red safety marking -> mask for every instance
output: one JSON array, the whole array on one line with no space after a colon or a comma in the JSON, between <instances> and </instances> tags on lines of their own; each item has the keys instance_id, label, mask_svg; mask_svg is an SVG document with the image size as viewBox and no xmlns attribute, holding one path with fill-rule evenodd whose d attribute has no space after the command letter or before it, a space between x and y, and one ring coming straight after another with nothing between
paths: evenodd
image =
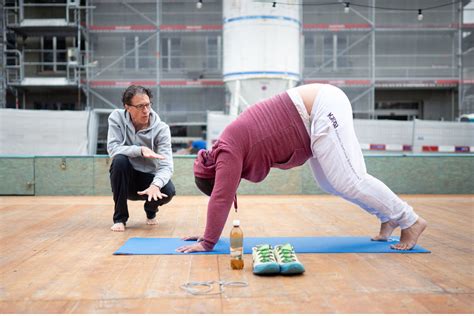
<instances>
[{"instance_id":1,"label":"red safety marking","mask_svg":"<svg viewBox=\"0 0 474 316\"><path fill-rule=\"evenodd\" d=\"M370 144L370 150L384 150L386 149L386 145L384 144Z\"/></svg>"},{"instance_id":2,"label":"red safety marking","mask_svg":"<svg viewBox=\"0 0 474 316\"><path fill-rule=\"evenodd\" d=\"M163 31L192 31L211 30L222 30L222 25L160 25L160 30Z\"/></svg>"},{"instance_id":3,"label":"red safety marking","mask_svg":"<svg viewBox=\"0 0 474 316\"><path fill-rule=\"evenodd\" d=\"M438 146L422 146L422 151L425 152L438 152Z\"/></svg>"},{"instance_id":4,"label":"red safety marking","mask_svg":"<svg viewBox=\"0 0 474 316\"><path fill-rule=\"evenodd\" d=\"M115 25L109 26L95 25L91 25L90 24L89 29L93 31L155 31L159 28L153 25Z\"/></svg>"},{"instance_id":5,"label":"red safety marking","mask_svg":"<svg viewBox=\"0 0 474 316\"><path fill-rule=\"evenodd\" d=\"M302 29L325 29L334 30L353 29L370 29L370 25L368 24L304 24Z\"/></svg>"}]
</instances>

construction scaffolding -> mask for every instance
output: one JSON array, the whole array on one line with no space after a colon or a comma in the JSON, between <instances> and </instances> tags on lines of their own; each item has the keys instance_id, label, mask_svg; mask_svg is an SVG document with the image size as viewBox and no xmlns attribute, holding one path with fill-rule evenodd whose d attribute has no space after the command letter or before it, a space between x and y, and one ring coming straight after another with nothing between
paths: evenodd
<instances>
[{"instance_id":1,"label":"construction scaffolding","mask_svg":"<svg viewBox=\"0 0 474 316\"><path fill-rule=\"evenodd\" d=\"M2 30L3 42L4 74L4 80L10 93L10 98L6 98L7 107L13 107L18 109L35 108L33 109L83 110L87 101L82 97L81 84L84 79L84 55L89 54L84 48L84 43L87 39L87 30L83 26L85 7L80 5L79 0L55 1L47 1L41 2L24 0L10 1L6 0L3 9L4 26Z\"/></svg>"},{"instance_id":2,"label":"construction scaffolding","mask_svg":"<svg viewBox=\"0 0 474 316\"><path fill-rule=\"evenodd\" d=\"M460 37L459 41L461 45L460 54L461 52L461 70L459 73L459 114L470 114L474 113L474 3L470 2L465 8L461 7L458 9L463 12L461 24L462 30L458 35Z\"/></svg>"},{"instance_id":3,"label":"construction scaffolding","mask_svg":"<svg viewBox=\"0 0 474 316\"><path fill-rule=\"evenodd\" d=\"M357 3L362 6L353 6L345 13L340 6L320 6L320 1L304 1L308 4L303 10L305 56L303 77L305 82L327 82L342 86L352 102L355 118L376 118L394 112L399 116L405 114L411 118L422 117L422 112L411 109L413 105L406 105L407 110L392 108L382 101L378 104L375 100L375 90L430 88L443 89L456 87L461 84L459 80L459 69L460 65L459 48L460 20L462 9L455 5L443 7L425 14L423 21L417 20L416 11L390 11L389 8L412 7L408 1L381 1L370 0ZM418 7L431 6L446 2L440 1L417 1Z\"/></svg>"},{"instance_id":4,"label":"construction scaffolding","mask_svg":"<svg viewBox=\"0 0 474 316\"><path fill-rule=\"evenodd\" d=\"M108 112L121 107L121 93L129 84L142 84L153 91L154 110L171 126L173 139L176 145L201 137L206 125L207 111L228 111L229 99L223 80L223 5L221 0L206 0L201 8L196 8L196 1L156 0L43 0L5 0L2 8L2 79L0 83L0 107L23 109L89 110L94 111L91 153L105 153ZM301 6L302 83L323 82L334 84L342 88L351 99L355 118L411 120L417 118L437 120L455 120L461 113L474 113L474 56L473 23L463 21L463 14L470 1L464 1L424 12L423 20L418 20L416 8L446 4L445 0L392 1L388 0L360 0L347 11L343 2L334 1L330 6L327 0L290 1ZM405 12L389 8L407 8Z\"/></svg>"},{"instance_id":5,"label":"construction scaffolding","mask_svg":"<svg viewBox=\"0 0 474 316\"><path fill-rule=\"evenodd\" d=\"M6 106L6 90L5 67L5 63L4 44L5 40L4 35L4 30L6 29L4 21L4 13L3 15L4 7L4 3L2 0L0 3L0 10L1 14L0 19L0 26L2 30L0 33L0 89L0 108L5 108Z\"/></svg>"}]
</instances>

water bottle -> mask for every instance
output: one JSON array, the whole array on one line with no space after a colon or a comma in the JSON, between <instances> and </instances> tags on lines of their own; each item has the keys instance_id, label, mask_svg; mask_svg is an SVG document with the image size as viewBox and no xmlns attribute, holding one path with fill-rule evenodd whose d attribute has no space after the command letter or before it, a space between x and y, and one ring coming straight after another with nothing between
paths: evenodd
<instances>
[{"instance_id":1,"label":"water bottle","mask_svg":"<svg viewBox=\"0 0 474 316\"><path fill-rule=\"evenodd\" d=\"M230 253L231 259L230 263L232 269L239 270L243 269L244 265L243 256L243 232L240 226L240 220L233 220L233 227L230 233Z\"/></svg>"}]
</instances>

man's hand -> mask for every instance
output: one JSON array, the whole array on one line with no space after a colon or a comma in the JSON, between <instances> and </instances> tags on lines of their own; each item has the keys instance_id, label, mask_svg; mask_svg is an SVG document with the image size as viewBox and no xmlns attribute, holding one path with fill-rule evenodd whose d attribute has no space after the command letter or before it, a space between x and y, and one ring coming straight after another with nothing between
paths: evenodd
<instances>
[{"instance_id":1,"label":"man's hand","mask_svg":"<svg viewBox=\"0 0 474 316\"><path fill-rule=\"evenodd\" d=\"M162 160L166 159L165 158L164 156L156 153L149 148L144 146L141 146L141 148L142 156L146 158L154 158Z\"/></svg>"},{"instance_id":2,"label":"man's hand","mask_svg":"<svg viewBox=\"0 0 474 316\"><path fill-rule=\"evenodd\" d=\"M142 195L148 195L148 201L152 201L150 200L152 199L156 201L163 198L168 197L166 194L162 193L161 192L159 187L153 184L151 184L146 190L142 191L138 191L137 194Z\"/></svg>"},{"instance_id":3,"label":"man's hand","mask_svg":"<svg viewBox=\"0 0 474 316\"><path fill-rule=\"evenodd\" d=\"M191 245L185 245L180 247L175 250L178 252L186 253L197 252L204 252L206 251L202 245L200 244L202 243L195 243Z\"/></svg>"}]
</instances>

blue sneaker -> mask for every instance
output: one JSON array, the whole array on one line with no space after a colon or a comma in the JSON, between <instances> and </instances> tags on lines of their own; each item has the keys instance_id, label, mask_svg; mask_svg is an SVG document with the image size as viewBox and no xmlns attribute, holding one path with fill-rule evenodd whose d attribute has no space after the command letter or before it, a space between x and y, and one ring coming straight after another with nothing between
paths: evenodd
<instances>
[{"instance_id":1,"label":"blue sneaker","mask_svg":"<svg viewBox=\"0 0 474 316\"><path fill-rule=\"evenodd\" d=\"M293 247L288 243L287 244L279 245L275 246L274 252L276 260L280 267L280 273L286 275L300 274L305 271L304 267L301 263L297 258Z\"/></svg>"},{"instance_id":2,"label":"blue sneaker","mask_svg":"<svg viewBox=\"0 0 474 316\"><path fill-rule=\"evenodd\" d=\"M252 248L253 266L253 273L259 275L276 274L280 272L280 265L276 261L273 250L271 246L267 244L259 245Z\"/></svg>"}]
</instances>

